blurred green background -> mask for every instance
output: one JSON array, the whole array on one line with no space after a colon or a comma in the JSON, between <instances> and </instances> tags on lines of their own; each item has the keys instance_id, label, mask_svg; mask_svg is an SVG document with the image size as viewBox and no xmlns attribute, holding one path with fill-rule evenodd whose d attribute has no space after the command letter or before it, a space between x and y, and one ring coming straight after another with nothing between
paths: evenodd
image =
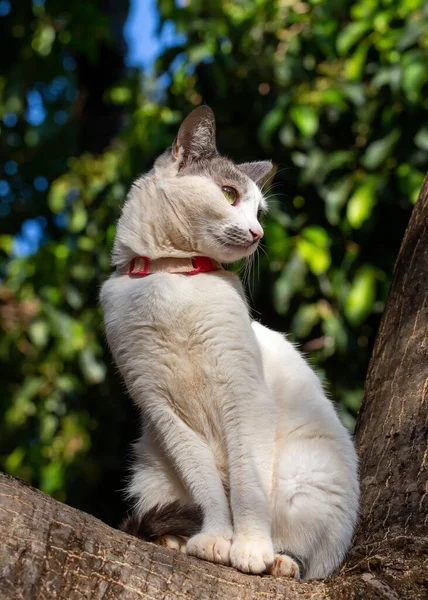
<instances>
[{"instance_id":1,"label":"blurred green background","mask_svg":"<svg viewBox=\"0 0 428 600\"><path fill-rule=\"evenodd\" d=\"M265 243L249 284L255 316L299 343L323 377L345 423L352 429L361 399L367 366L401 239L428 166L428 3L421 0L221 0L213 1L133 0L57 0L0 1L0 122L0 359L1 399L0 450L1 468L28 481L65 502L88 511L114 525L125 511L121 495L129 459L129 445L137 434L138 419L105 345L98 299L100 286L110 272L109 255L117 218L129 185L173 139L181 118L203 101L212 107L218 120L218 149L238 161L271 158L280 166L270 200L271 214L265 221ZM135 60L139 47L147 59Z\"/></svg>"}]
</instances>

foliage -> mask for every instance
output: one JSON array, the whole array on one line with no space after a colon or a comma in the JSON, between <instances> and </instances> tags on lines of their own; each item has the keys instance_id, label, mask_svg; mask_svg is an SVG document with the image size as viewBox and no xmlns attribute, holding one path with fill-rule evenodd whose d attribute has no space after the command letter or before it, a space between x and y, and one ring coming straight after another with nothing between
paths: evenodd
<instances>
[{"instance_id":1,"label":"foliage","mask_svg":"<svg viewBox=\"0 0 428 600\"><path fill-rule=\"evenodd\" d=\"M182 37L157 60L155 75L117 71L100 92L96 74L105 67L105 48L122 48L116 29L126 13L127 2L115 2L115 12L103 12L101 2L17 3L0 21L2 45L10 47L8 63L1 52L0 115L3 120L0 150L3 167L0 184L1 204L1 376L4 392L0 405L4 416L0 428L1 454L5 470L25 478L50 493L114 522L121 510L118 496L105 506L99 499L122 486L127 446L135 433L135 416L104 345L97 291L109 272L109 255L116 219L129 183L172 141L179 120L201 101L209 104L217 115L219 150L240 161L270 157L280 166L270 198L271 212L264 224L267 256L261 253L250 290L257 318L300 342L326 380L345 422L351 427L361 399L366 368L402 235L428 165L428 6L421 0L385 0L284 2L279 0L157 1L163 25L171 20ZM120 135L113 135L103 152L91 153L90 137L100 134L88 118L88 99L101 97L103 115L123 115ZM41 240L28 249L28 234L36 230ZM45 118L30 114L38 100Z\"/></svg>"}]
</instances>

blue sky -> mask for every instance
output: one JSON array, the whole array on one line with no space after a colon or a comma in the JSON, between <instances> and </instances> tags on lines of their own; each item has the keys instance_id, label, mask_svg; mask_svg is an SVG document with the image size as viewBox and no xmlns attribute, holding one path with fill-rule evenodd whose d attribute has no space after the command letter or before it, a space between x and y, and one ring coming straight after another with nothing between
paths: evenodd
<instances>
[{"instance_id":1,"label":"blue sky","mask_svg":"<svg viewBox=\"0 0 428 600\"><path fill-rule=\"evenodd\" d=\"M175 33L173 22L166 22L160 35L157 34L157 27L159 22L159 18L156 5L156 0L132 0L128 18L124 30L125 38L128 44L128 55L126 61L129 66L145 68L150 67L163 48L173 45L182 37Z\"/></svg>"},{"instance_id":2,"label":"blue sky","mask_svg":"<svg viewBox=\"0 0 428 600\"><path fill-rule=\"evenodd\" d=\"M128 50L127 63L129 66L148 67L160 52L160 41L156 33L156 29L158 22L158 17L155 0L132 0L128 17L124 30L124 35L128 45Z\"/></svg>"}]
</instances>

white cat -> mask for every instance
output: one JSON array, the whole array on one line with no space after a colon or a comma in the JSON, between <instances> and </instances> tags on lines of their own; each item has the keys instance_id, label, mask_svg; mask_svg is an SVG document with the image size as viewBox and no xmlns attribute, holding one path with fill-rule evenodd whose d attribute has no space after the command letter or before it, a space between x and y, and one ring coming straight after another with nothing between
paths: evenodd
<instances>
[{"instance_id":1,"label":"white cat","mask_svg":"<svg viewBox=\"0 0 428 600\"><path fill-rule=\"evenodd\" d=\"M273 168L269 161L236 165L216 152L214 115L208 107L199 107L183 122L173 147L158 158L152 170L133 184L119 219L113 253L115 271L102 288L101 297L108 342L131 395L141 412L144 429L137 446L128 491L135 509L127 529L149 539L168 534L166 545L182 545L179 535L187 537L186 553L248 572L311 578L326 577L341 563L350 544L357 518L359 495L356 454L351 438L323 391L321 383L297 350L281 335L252 321L238 276L221 268L221 263L231 263L254 252L263 233L257 214L267 208L259 186Z\"/></svg>"}]
</instances>

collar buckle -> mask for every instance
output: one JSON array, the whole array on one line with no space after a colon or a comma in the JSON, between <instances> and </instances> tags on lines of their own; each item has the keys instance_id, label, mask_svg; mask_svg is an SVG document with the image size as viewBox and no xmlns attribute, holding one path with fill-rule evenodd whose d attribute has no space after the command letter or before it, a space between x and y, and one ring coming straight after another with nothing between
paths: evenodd
<instances>
[{"instance_id":1,"label":"collar buckle","mask_svg":"<svg viewBox=\"0 0 428 600\"><path fill-rule=\"evenodd\" d=\"M149 268L150 259L147 257L142 256L134 258L130 261L128 273L129 276L143 276L148 274Z\"/></svg>"},{"instance_id":2,"label":"collar buckle","mask_svg":"<svg viewBox=\"0 0 428 600\"><path fill-rule=\"evenodd\" d=\"M200 256L195 256L197 257L192 257L191 261L194 269L186 274L193 275L197 274L201 272L209 272L213 271L218 270L218 266L216 266L212 260L208 257Z\"/></svg>"}]
</instances>

